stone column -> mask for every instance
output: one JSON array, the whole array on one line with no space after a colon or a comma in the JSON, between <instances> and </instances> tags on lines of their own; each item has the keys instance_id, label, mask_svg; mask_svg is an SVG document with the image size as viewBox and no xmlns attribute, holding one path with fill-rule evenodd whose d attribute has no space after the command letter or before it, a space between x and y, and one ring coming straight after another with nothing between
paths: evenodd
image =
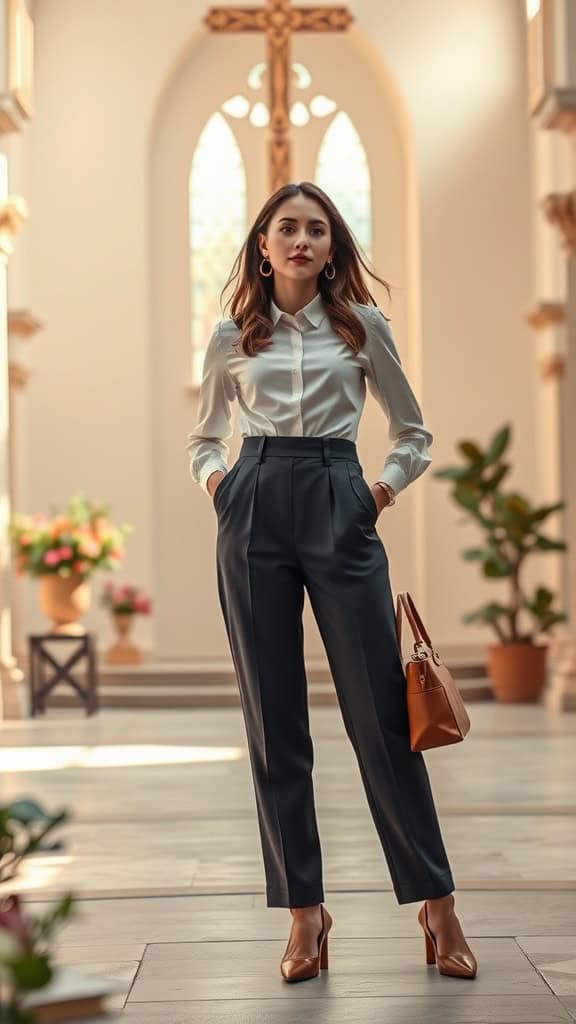
<instances>
[{"instance_id":1,"label":"stone column","mask_svg":"<svg viewBox=\"0 0 576 1024\"><path fill-rule=\"evenodd\" d=\"M559 460L562 482L562 498L566 504L564 512L564 534L569 548L563 560L563 575L564 609L568 617L563 637L564 641L557 661L552 671L546 697L546 704L555 711L576 710L576 458L574 452L576 437L576 260L574 251L568 263L566 308L567 316L566 345L567 349L563 376L561 381L559 419Z\"/></svg>"},{"instance_id":2,"label":"stone column","mask_svg":"<svg viewBox=\"0 0 576 1024\"><path fill-rule=\"evenodd\" d=\"M23 674L17 665L12 646L12 609L14 605L14 580L7 526L12 514L11 494L10 393L7 324L7 264L13 250L14 239L27 216L26 202L20 196L8 196L8 166L13 181L19 170L19 159L22 155L21 132L33 113L34 97L33 37L34 29L29 3L24 0L0 0L0 126L0 278L0 719L22 717L18 689Z\"/></svg>"},{"instance_id":3,"label":"stone column","mask_svg":"<svg viewBox=\"0 0 576 1024\"><path fill-rule=\"evenodd\" d=\"M26 351L32 338L43 327L28 309L8 308L9 378L10 401L9 406L9 465L10 503L13 512L27 512L28 501L26 464L27 424L27 388L32 372L29 364L30 356ZM14 573L12 579L12 651L21 666L27 665L28 653L24 624L23 603L23 593L24 581ZM14 263L11 259L10 272Z\"/></svg>"},{"instance_id":4,"label":"stone column","mask_svg":"<svg viewBox=\"0 0 576 1024\"><path fill-rule=\"evenodd\" d=\"M576 460L573 453L576 436L576 6L572 0L526 0L527 32L528 107L533 129L533 157L535 266L534 272L536 303L527 319L539 332L539 357L542 383L540 409L541 427L540 474L546 501L564 500L561 534L570 548L555 560L550 574L555 578L552 587L561 595L558 603L567 615L567 622L556 630L551 648L553 656L545 702L554 710L576 710Z\"/></svg>"},{"instance_id":5,"label":"stone column","mask_svg":"<svg viewBox=\"0 0 576 1024\"><path fill-rule=\"evenodd\" d=\"M18 695L18 685L21 681L22 675L12 651L12 631L11 612L13 597L13 579L10 546L7 534L7 526L11 516L10 487L10 444L8 347L6 270L9 257L13 250L14 240L27 215L26 202L19 197L9 197L7 193L7 162L5 156L0 155L0 719L23 717Z\"/></svg>"}]
</instances>

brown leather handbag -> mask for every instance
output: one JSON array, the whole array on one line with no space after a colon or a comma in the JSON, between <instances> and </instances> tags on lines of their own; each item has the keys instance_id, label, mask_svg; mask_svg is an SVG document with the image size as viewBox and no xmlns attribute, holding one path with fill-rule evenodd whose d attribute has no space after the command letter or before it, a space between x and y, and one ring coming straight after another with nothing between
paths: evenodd
<instances>
[{"instance_id":1,"label":"brown leather handbag","mask_svg":"<svg viewBox=\"0 0 576 1024\"><path fill-rule=\"evenodd\" d=\"M460 693L452 676L432 644L411 596L407 591L397 594L396 619L396 630L399 651L404 662L401 644L402 630L402 610L406 615L414 636L414 651L404 663L411 749L417 751L455 743L464 739L470 728L470 721Z\"/></svg>"}]
</instances>

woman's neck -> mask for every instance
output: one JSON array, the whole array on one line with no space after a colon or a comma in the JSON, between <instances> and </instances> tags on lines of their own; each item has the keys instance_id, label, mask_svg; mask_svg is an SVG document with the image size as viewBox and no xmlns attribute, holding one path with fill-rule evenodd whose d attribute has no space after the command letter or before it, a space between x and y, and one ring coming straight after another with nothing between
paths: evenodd
<instances>
[{"instance_id":1,"label":"woman's neck","mask_svg":"<svg viewBox=\"0 0 576 1024\"><path fill-rule=\"evenodd\" d=\"M308 282L303 282L293 281L276 277L274 284L273 297L275 303L282 311L293 315L309 303L315 296L318 292L318 284L316 278Z\"/></svg>"}]
</instances>

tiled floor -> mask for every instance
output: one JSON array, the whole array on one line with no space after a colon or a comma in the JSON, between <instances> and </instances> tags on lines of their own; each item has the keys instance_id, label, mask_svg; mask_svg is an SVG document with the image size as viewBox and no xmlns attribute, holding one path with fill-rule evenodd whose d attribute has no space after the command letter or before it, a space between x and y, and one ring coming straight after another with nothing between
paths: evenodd
<instances>
[{"instance_id":1,"label":"tiled floor","mask_svg":"<svg viewBox=\"0 0 576 1024\"><path fill-rule=\"evenodd\" d=\"M456 879L458 912L480 967L474 982L442 977L424 962L424 940L416 920L417 904L398 906L363 792L357 766L337 708L311 708L311 725L315 748L315 789L324 862L325 902L335 921L330 937L330 969L301 985L286 985L278 969L291 921L287 909L266 907L254 798L239 710L158 712L107 711L87 720L80 711L49 711L44 719L5 724L0 731L0 802L23 796L38 798L48 810L70 809L71 821L59 831L66 849L27 861L15 889L24 893L31 912L70 887L77 895L79 916L63 928L58 948L59 961L112 980L118 991L108 1004L133 1024L324 1024L385 1022L389 1024L483 1024L569 1021L576 1018L576 715L552 715L539 706L469 705L473 729L463 744L426 754L443 832Z\"/></svg>"}]
</instances>

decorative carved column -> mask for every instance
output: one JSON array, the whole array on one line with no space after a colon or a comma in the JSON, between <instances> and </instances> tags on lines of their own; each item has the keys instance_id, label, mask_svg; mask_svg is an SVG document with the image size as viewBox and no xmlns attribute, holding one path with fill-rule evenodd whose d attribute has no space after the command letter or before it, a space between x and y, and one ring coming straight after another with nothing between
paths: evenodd
<instances>
[{"instance_id":1,"label":"decorative carved column","mask_svg":"<svg viewBox=\"0 0 576 1024\"><path fill-rule=\"evenodd\" d=\"M8 366L9 378L9 466L10 506L13 512L23 510L24 495L20 483L19 471L20 463L18 453L22 451L22 443L18 430L21 409L19 394L26 389L30 374L29 368L22 363L10 357ZM11 618L12 652L19 665L24 664L28 655L24 627L22 581L12 571L12 597ZM9 315L8 324L9 346L11 335Z\"/></svg>"},{"instance_id":2,"label":"decorative carved column","mask_svg":"<svg viewBox=\"0 0 576 1024\"><path fill-rule=\"evenodd\" d=\"M576 262L573 254L567 264L567 306L566 353L560 390L559 425L559 461L562 483L562 497L566 504L564 512L564 535L569 546L562 563L563 574L564 609L568 617L563 634L563 644L552 672L545 702L551 709L559 711L576 710L576 459L574 455L574 446L576 438Z\"/></svg>"},{"instance_id":3,"label":"decorative carved column","mask_svg":"<svg viewBox=\"0 0 576 1024\"><path fill-rule=\"evenodd\" d=\"M10 499L10 420L9 416L10 400L8 357L6 270L8 259L13 250L14 240L27 216L27 204L21 197L7 197L7 164L5 156L0 156L0 719L23 717L18 698L18 685L21 681L22 675L12 651L12 633L11 610L13 597L11 552L7 532L8 523L12 513Z\"/></svg>"},{"instance_id":4,"label":"decorative carved column","mask_svg":"<svg viewBox=\"0 0 576 1024\"><path fill-rule=\"evenodd\" d=\"M14 240L27 216L27 206L23 197L8 197L8 162L12 181L18 176L21 141L20 133L32 115L34 106L34 27L27 0L0 0L0 23L3 29L0 39L0 135L14 137L4 142L5 151L0 157L0 718L19 718L22 714L18 698L18 685L22 676L13 653L12 609L14 605L14 580L7 526L12 514L12 476L15 467L11 462L11 393L9 364L7 318L7 262L13 250Z\"/></svg>"},{"instance_id":5,"label":"decorative carved column","mask_svg":"<svg viewBox=\"0 0 576 1024\"><path fill-rule=\"evenodd\" d=\"M9 438L9 465L10 503L13 511L23 511L27 501L27 493L21 480L22 456L26 441L26 412L25 393L31 374L30 368L20 357L17 347L19 343L28 343L44 325L27 309L8 309L9 377L9 391L10 395L9 412L10 431ZM24 626L23 601L23 581L13 573L12 580L12 651L21 666L27 661L28 654Z\"/></svg>"},{"instance_id":6,"label":"decorative carved column","mask_svg":"<svg viewBox=\"0 0 576 1024\"><path fill-rule=\"evenodd\" d=\"M568 552L554 560L552 587L557 590L568 621L556 630L552 642L549 685L544 700L554 710L576 709L576 459L572 456L576 434L576 238L576 116L576 5L573 0L525 0L527 21L528 108L532 121L534 204L534 277L536 294L541 297L528 316L528 321L538 332L538 356L542 382L539 413L540 479L546 501L564 500L561 533L568 545Z\"/></svg>"}]
</instances>

